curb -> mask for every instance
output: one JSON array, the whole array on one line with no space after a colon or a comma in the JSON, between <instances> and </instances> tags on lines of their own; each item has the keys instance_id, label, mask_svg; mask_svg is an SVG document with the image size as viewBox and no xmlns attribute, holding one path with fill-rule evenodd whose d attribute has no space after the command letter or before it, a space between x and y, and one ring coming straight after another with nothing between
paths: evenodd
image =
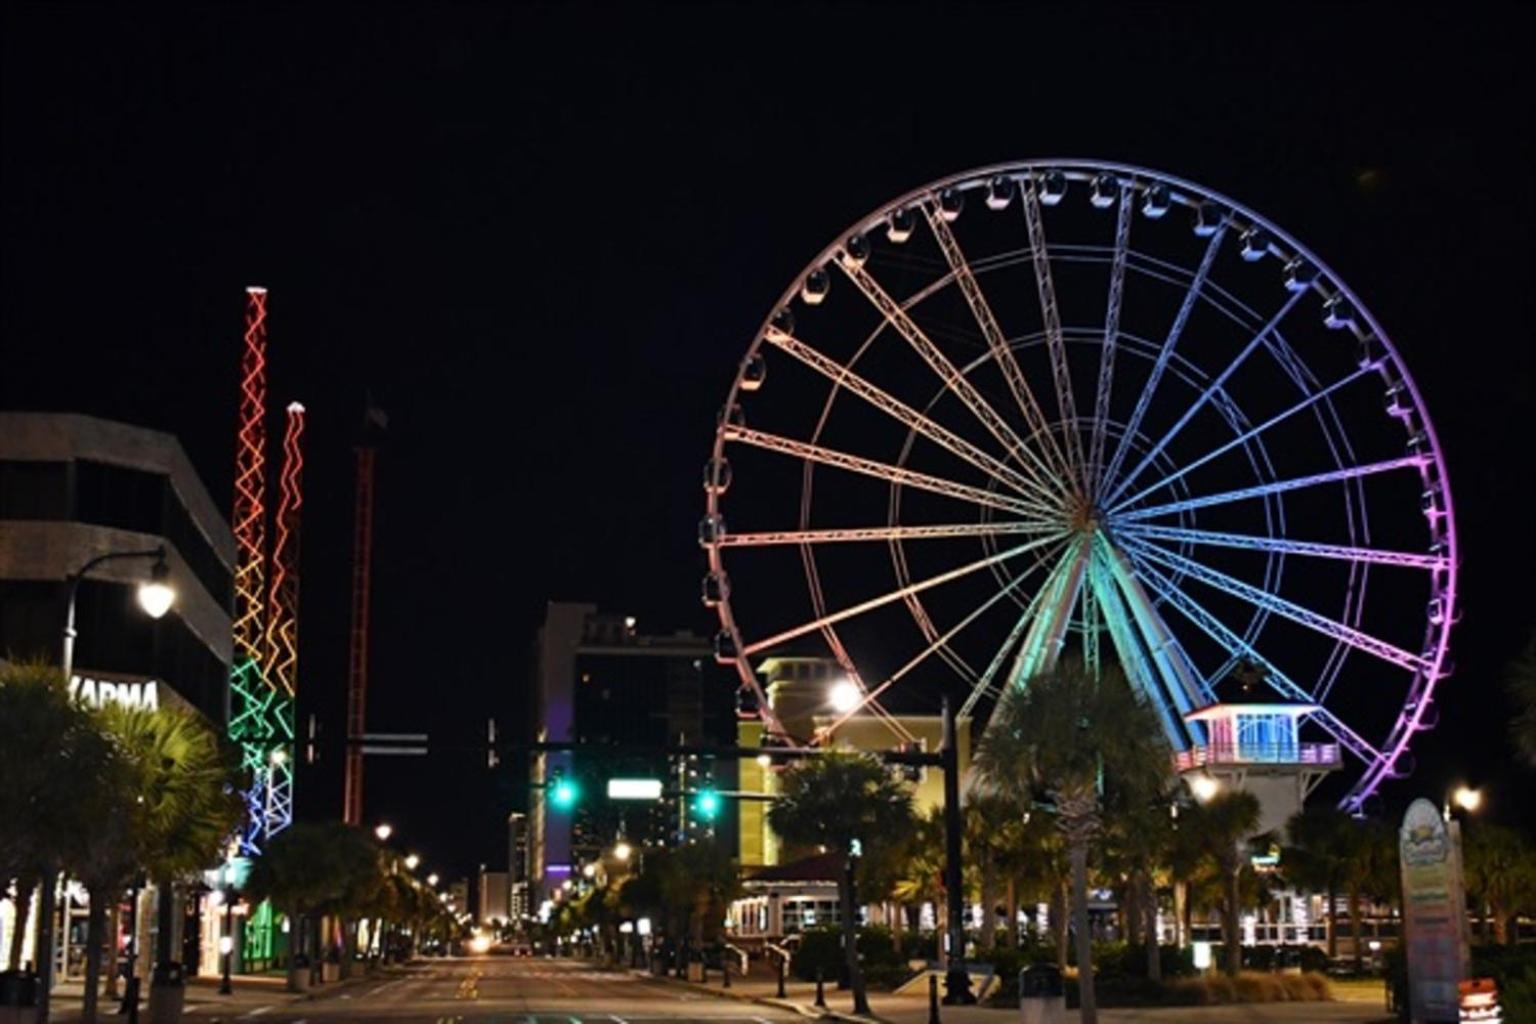
<instances>
[{"instance_id":1,"label":"curb","mask_svg":"<svg viewBox=\"0 0 1536 1024\"><path fill-rule=\"evenodd\" d=\"M639 978L657 981L692 991L703 991L715 996L793 1012L804 1018L814 1020L845 1022L849 1024L886 1024L883 1018L875 1016L861 1016L834 1010L818 1010L814 1007L775 997L764 997L750 996L664 976L658 976L644 970L630 968L628 973Z\"/></svg>"}]
</instances>

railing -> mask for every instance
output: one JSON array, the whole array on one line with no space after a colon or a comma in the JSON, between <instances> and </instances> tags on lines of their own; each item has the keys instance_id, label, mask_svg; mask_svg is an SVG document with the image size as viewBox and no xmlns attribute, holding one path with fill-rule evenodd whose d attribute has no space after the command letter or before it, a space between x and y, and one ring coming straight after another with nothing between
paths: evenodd
<instances>
[{"instance_id":1,"label":"railing","mask_svg":"<svg viewBox=\"0 0 1536 1024\"><path fill-rule=\"evenodd\" d=\"M1342 762L1340 747L1337 743L1300 743L1296 744L1222 744L1194 747L1174 754L1176 771L1186 771L1210 765L1269 764L1311 766L1322 768L1338 767Z\"/></svg>"}]
</instances>

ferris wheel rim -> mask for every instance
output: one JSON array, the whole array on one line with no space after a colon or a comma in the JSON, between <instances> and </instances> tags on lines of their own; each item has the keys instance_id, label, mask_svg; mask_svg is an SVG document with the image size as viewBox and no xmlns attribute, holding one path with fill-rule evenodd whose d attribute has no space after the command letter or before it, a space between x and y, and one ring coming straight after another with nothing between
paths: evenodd
<instances>
[{"instance_id":1,"label":"ferris wheel rim","mask_svg":"<svg viewBox=\"0 0 1536 1024\"><path fill-rule=\"evenodd\" d=\"M1323 296L1336 295L1348 303L1361 329L1351 328L1357 336L1374 340L1412 404L1415 425L1426 437L1426 450L1420 458L1395 460L1404 468L1410 463L1433 467L1444 522L1443 535L1447 550L1440 589L1454 603L1459 567L1459 544L1448 470L1438 434L1413 375L1372 311L1329 265L1288 232L1249 207L1217 191L1164 172L1128 164L1079 158L1043 158L984 166L937 179L884 204L854 222L807 263L806 270L827 265L851 236L879 225L891 212L934 199L945 189L971 190L984 187L992 177L1005 176L1019 179L1057 170L1077 181L1105 172L1130 178L1120 184L1129 196L1155 183L1179 190L1169 196L1173 202L1188 206L1198 202L1218 203L1227 215L1224 224L1240 218L1267 231L1274 242L1313 265L1319 276L1305 291ZM1433 658L1411 677L1403 711L1375 755L1350 794L1367 793L1395 769L1413 734L1418 731L1447 659L1450 631L1449 625L1432 631L1435 647ZM791 281L756 331L743 362L762 351L776 312L792 303L805 272ZM746 648L728 598L719 605L722 628L733 636L737 651ZM710 571L725 573L721 544L706 545ZM726 399L726 409L741 400L742 370L737 370ZM728 433L723 426L716 431L712 453L723 458ZM720 495L710 492L705 503L709 516L720 515ZM744 656L739 658L744 684L757 685ZM1340 435L1348 445L1349 432L1341 428ZM944 288L942 279L930 287ZM1127 503L1144 496L1134 493Z\"/></svg>"}]
</instances>

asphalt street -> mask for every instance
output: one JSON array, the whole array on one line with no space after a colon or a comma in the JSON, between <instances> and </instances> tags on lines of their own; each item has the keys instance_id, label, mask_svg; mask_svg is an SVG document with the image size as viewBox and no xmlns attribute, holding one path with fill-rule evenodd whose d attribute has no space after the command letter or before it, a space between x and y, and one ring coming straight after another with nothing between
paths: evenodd
<instances>
[{"instance_id":1,"label":"asphalt street","mask_svg":"<svg viewBox=\"0 0 1536 1024\"><path fill-rule=\"evenodd\" d=\"M506 1024L637 1024L641 1022L781 1022L799 1019L794 1014L766 1006L720 997L665 982L636 977L625 971L604 971L582 962L536 958L485 957L435 961L406 968L403 975L355 986L312 1000L259 1006L222 1019L265 1024L327 1024L352 1021L428 1022L432 1024L499 1022ZM206 1021L218 1016L216 1011L193 1015Z\"/></svg>"}]
</instances>

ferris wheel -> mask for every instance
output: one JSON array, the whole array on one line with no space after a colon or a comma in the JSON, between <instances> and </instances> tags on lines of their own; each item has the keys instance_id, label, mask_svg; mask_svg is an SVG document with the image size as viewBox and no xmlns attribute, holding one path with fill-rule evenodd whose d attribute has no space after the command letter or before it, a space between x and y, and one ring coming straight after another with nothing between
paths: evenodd
<instances>
[{"instance_id":1,"label":"ferris wheel","mask_svg":"<svg viewBox=\"0 0 1536 1024\"><path fill-rule=\"evenodd\" d=\"M870 213L820 251L780 298L748 346L723 405L704 477L707 507L698 532L709 561L702 598L720 614L716 648L776 727L753 667L774 652L814 648L840 664L860 696L827 730L860 713L880 716L900 735L899 710L932 704L938 686L962 686L968 714L1070 653L1095 669L1111 656L1153 705L1176 752L1204 742L1200 715L1234 674L1260 681L1267 696L1296 708L1303 731L1341 751L1348 783L1342 804L1356 810L1384 779L1411 771L1410 738L1437 720L1431 694L1446 674L1458 558L1444 458L1417 388L1384 331L1346 284L1295 239L1247 208L1200 186L1138 167L1059 159L985 168L928 184Z\"/></svg>"}]
</instances>

